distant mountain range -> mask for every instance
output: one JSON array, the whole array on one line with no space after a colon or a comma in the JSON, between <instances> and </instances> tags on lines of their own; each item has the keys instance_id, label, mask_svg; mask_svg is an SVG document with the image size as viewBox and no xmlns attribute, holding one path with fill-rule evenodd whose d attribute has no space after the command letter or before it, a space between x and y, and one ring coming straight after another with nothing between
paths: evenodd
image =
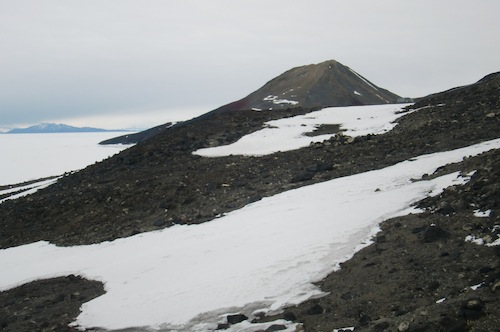
<instances>
[{"instance_id":1,"label":"distant mountain range","mask_svg":"<svg viewBox=\"0 0 500 332\"><path fill-rule=\"evenodd\" d=\"M68 125L63 124L49 123L43 123L35 125L25 128L15 128L10 130L5 133L8 134L13 134L36 133L67 133L90 132L102 132L125 131L123 130L108 130L99 128L87 127L76 127Z\"/></svg>"}]
</instances>

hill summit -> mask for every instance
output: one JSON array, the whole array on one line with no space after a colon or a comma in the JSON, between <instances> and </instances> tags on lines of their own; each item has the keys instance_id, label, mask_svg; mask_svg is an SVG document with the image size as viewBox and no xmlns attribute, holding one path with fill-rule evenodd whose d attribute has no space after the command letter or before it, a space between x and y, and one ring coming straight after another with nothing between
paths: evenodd
<instances>
[{"instance_id":1,"label":"hill summit","mask_svg":"<svg viewBox=\"0 0 500 332\"><path fill-rule=\"evenodd\" d=\"M317 64L311 64L293 68L274 78L257 90L241 99L222 106L207 114L231 111L252 110L270 110L296 108L319 108L335 106L349 106L387 104L396 103L400 97L392 92L377 86L350 68L334 60L330 60ZM167 123L136 134L122 136L101 142L101 144L127 144L136 143L153 136L171 127L171 123Z\"/></svg>"},{"instance_id":2,"label":"hill summit","mask_svg":"<svg viewBox=\"0 0 500 332\"><path fill-rule=\"evenodd\" d=\"M264 109L287 108L295 106L308 107L346 106L396 103L399 96L385 89L380 88L350 68L334 60L330 60L317 64L312 64L293 68L271 80L259 89L242 99L233 103L221 107L221 109Z\"/></svg>"}]
</instances>

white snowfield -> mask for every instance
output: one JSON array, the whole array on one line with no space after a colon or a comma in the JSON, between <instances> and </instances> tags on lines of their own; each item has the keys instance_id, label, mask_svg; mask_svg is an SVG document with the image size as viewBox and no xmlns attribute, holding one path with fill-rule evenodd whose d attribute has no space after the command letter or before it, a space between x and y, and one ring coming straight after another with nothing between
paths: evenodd
<instances>
[{"instance_id":1,"label":"white snowfield","mask_svg":"<svg viewBox=\"0 0 500 332\"><path fill-rule=\"evenodd\" d=\"M320 125L331 124L339 124L345 135L353 137L384 133L392 129L396 125L394 121L403 115L402 109L410 104L387 104L383 105L338 107L328 108L302 115L265 122L266 127L243 137L234 143L228 145L198 149L194 154L207 157L217 157L233 155L245 155L258 156L270 154L280 151L287 151L306 147L314 142L323 142L336 134L327 134L315 136L308 136L304 134L314 132Z\"/></svg>"},{"instance_id":2,"label":"white snowfield","mask_svg":"<svg viewBox=\"0 0 500 332\"><path fill-rule=\"evenodd\" d=\"M105 283L105 294L84 304L74 324L83 328L99 327L109 329L140 328L191 331L205 331L216 326L224 314L240 312L250 315L258 311L264 312L278 310L284 306L302 302L308 298L321 295L321 290L312 284L338 268L340 263L350 258L356 251L369 244L371 238L378 230L378 224L388 218L417 211L411 208L412 204L430 194L438 194L444 187L466 183L467 178L455 173L429 180L413 181L447 163L460 161L465 157L500 148L500 138L457 150L420 156L386 168L320 183L285 192L266 198L204 224L178 226L94 245L67 247L59 247L44 241L7 249L0 250L0 290L6 290L34 280L74 274ZM230 331L243 331L250 328L247 321L231 327ZM289 323L289 330L293 331L293 324Z\"/></svg>"},{"instance_id":3,"label":"white snowfield","mask_svg":"<svg viewBox=\"0 0 500 332\"><path fill-rule=\"evenodd\" d=\"M101 132L97 133L86 133L22 134L0 134L0 153L1 157L0 170L0 185L8 185L41 178L60 175L67 172L81 169L95 162L106 158L130 146L131 145L99 145L98 143L107 139L125 134L124 132Z\"/></svg>"}]
</instances>

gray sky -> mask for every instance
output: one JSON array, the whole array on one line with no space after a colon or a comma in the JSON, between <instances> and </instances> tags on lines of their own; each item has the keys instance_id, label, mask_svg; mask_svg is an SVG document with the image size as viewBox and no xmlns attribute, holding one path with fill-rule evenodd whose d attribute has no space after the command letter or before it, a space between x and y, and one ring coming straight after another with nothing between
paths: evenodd
<instances>
[{"instance_id":1,"label":"gray sky","mask_svg":"<svg viewBox=\"0 0 500 332\"><path fill-rule=\"evenodd\" d=\"M150 127L171 120L187 119L243 97L260 87L272 78L293 67L334 59L352 68L376 84L399 95L415 97L474 82L488 74L500 70L500 19L500 0L413 0L360 0L346 1L324 0L93 0L14 0L0 0L0 130L44 122L61 122L80 126L87 125L108 128Z\"/></svg>"}]
</instances>

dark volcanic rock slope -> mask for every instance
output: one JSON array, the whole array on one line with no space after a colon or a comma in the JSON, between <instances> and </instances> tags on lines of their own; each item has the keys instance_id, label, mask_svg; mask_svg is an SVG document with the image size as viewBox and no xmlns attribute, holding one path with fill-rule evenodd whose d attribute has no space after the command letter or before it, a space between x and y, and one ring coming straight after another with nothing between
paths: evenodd
<instances>
[{"instance_id":1,"label":"dark volcanic rock slope","mask_svg":"<svg viewBox=\"0 0 500 332\"><path fill-rule=\"evenodd\" d=\"M378 87L348 67L334 60L330 60L318 64L314 64L293 68L268 82L264 86L236 103L243 109L249 109L253 108L268 109L284 108L294 105L305 107L317 107L363 105L393 103L397 101L398 96L387 90Z\"/></svg>"},{"instance_id":2,"label":"dark volcanic rock slope","mask_svg":"<svg viewBox=\"0 0 500 332\"><path fill-rule=\"evenodd\" d=\"M496 73L472 85L423 98L408 109L419 109L400 118L398 126L387 134L349 139L342 135L303 149L260 157L242 157L204 158L191 154L197 148L232 142L247 133L257 130L267 120L308 112L312 109L298 108L261 112L249 111L212 113L203 118L179 124L107 160L74 174L68 174L53 185L32 195L0 204L0 247L4 248L45 239L60 245L68 245L99 242L180 223L199 223L263 197L296 187L390 165L417 155L461 147L500 136L500 74ZM498 151L493 151L444 168L438 172L478 170L464 188L451 188L438 197L420 202L428 211L420 215L397 218L385 222L373 245L363 250L319 285L330 295L285 310L285 318L303 323L307 331L328 331L344 326L355 326L357 331L498 331L500 272L498 247L487 247L465 242L465 236L473 233L480 237L496 235L500 221L495 212L488 218L473 217L474 208L499 210ZM18 322L17 292L3 292L0 322L5 330L15 331ZM25 307L38 306L52 314L50 303L40 304L36 296L23 292ZM50 287L63 294L67 280L60 280ZM480 283L484 285L474 292L467 287ZM95 287L95 295L85 293L88 298L98 295L103 289ZM443 306L437 306L436 300L446 298ZM79 301L63 295L65 301Z\"/></svg>"},{"instance_id":3,"label":"dark volcanic rock slope","mask_svg":"<svg viewBox=\"0 0 500 332\"><path fill-rule=\"evenodd\" d=\"M80 172L63 177L55 184L30 196L2 203L0 207L1 228L0 247L8 247L40 240L47 240L60 245L85 244L110 240L179 223L200 223L259 199L290 188L386 166L417 155L466 146L479 141L498 137L498 113L498 74L493 79L470 86L457 96L453 93L445 104L447 94L434 96L419 101L413 107L421 110L404 116L394 130L383 135L356 138L351 143L340 134L327 143L297 150L260 157L231 156L220 158L205 158L193 155L192 151L202 147L233 142L244 135L261 128L263 123L271 119L309 112L311 109L298 108L263 112L248 111L212 113L203 118L181 123L162 133L102 162L88 167Z\"/></svg>"},{"instance_id":4,"label":"dark volcanic rock slope","mask_svg":"<svg viewBox=\"0 0 500 332\"><path fill-rule=\"evenodd\" d=\"M394 103L398 100L399 96L385 89L378 87L348 67L334 60L330 60L317 64L312 64L293 68L266 83L265 85L247 96L239 100L220 107L208 114L215 113L257 109L261 110L297 108L312 108L336 106L370 105L377 104ZM162 125L137 134L122 136L102 142L102 144L133 143L141 141L168 129L169 125ZM205 119L207 114L200 117Z\"/></svg>"}]
</instances>

